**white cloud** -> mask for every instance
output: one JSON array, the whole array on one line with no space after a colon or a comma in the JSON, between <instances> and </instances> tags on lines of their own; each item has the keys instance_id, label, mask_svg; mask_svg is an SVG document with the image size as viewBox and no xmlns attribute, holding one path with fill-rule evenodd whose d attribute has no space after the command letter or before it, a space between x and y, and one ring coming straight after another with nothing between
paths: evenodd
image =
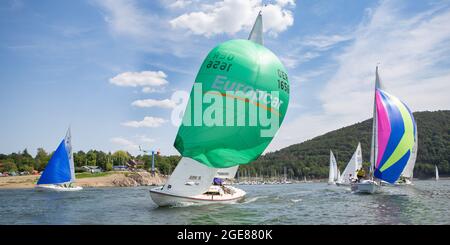
<instances>
[{"instance_id":1,"label":"white cloud","mask_svg":"<svg viewBox=\"0 0 450 245\"><path fill-rule=\"evenodd\" d=\"M322 51L326 50L342 42L350 40L353 38L351 35L344 35L332 34L330 35L318 35L306 37L302 42L303 45L312 47Z\"/></svg>"},{"instance_id":2,"label":"white cloud","mask_svg":"<svg viewBox=\"0 0 450 245\"><path fill-rule=\"evenodd\" d=\"M253 24L258 13L261 9L262 4L260 0L250 0L246 1L238 0L225 0L221 1L217 1L211 4L203 4L200 11L186 13L170 21L173 28L189 29L192 33L200 35L211 36L224 33L232 35L242 30L249 30ZM264 21L264 30L275 36L285 30L294 23L292 12L284 7L295 5L295 1L279 1L274 4L267 4L263 9L263 19L271 21Z\"/></svg>"},{"instance_id":3,"label":"white cloud","mask_svg":"<svg viewBox=\"0 0 450 245\"><path fill-rule=\"evenodd\" d=\"M299 65L307 62L321 56L322 55L318 52L310 51L302 52L299 50L291 50L291 51L288 55L284 56L280 56L280 59L284 65L288 68L293 69L297 67Z\"/></svg>"},{"instance_id":4,"label":"white cloud","mask_svg":"<svg viewBox=\"0 0 450 245\"><path fill-rule=\"evenodd\" d=\"M192 4L192 1L190 0L174 0L176 1L172 1L168 3L167 3L169 8L173 8L178 9L185 8Z\"/></svg>"},{"instance_id":5,"label":"white cloud","mask_svg":"<svg viewBox=\"0 0 450 245\"><path fill-rule=\"evenodd\" d=\"M150 127L154 128L162 126L166 121L166 120L162 118L146 116L142 121L128 121L121 124L124 126L136 128L149 127Z\"/></svg>"},{"instance_id":6,"label":"white cloud","mask_svg":"<svg viewBox=\"0 0 450 245\"><path fill-rule=\"evenodd\" d=\"M146 100L137 100L133 102L132 101L132 106L140 107L143 108L154 107L158 107L167 109L171 109L175 107L176 105L177 104L173 101L168 99L160 100L148 99L144 99Z\"/></svg>"},{"instance_id":7,"label":"white cloud","mask_svg":"<svg viewBox=\"0 0 450 245\"><path fill-rule=\"evenodd\" d=\"M139 149L139 146L135 143L127 139L120 137L115 137L110 139L111 142L120 146L123 147L124 150L131 151L135 151Z\"/></svg>"},{"instance_id":8,"label":"white cloud","mask_svg":"<svg viewBox=\"0 0 450 245\"><path fill-rule=\"evenodd\" d=\"M144 71L140 72L125 72L118 75L110 79L110 83L114 84L118 86L127 87L135 87L140 86L149 87L153 86L154 87L162 86L168 84L168 81L166 80L167 76L164 72L160 71Z\"/></svg>"},{"instance_id":9,"label":"white cloud","mask_svg":"<svg viewBox=\"0 0 450 245\"><path fill-rule=\"evenodd\" d=\"M136 2L131 0L96 0L95 2L107 12L104 18L106 22L110 25L111 29L114 33L124 35L136 37L143 37L148 36L152 33L150 27L149 29L149 24L155 22L154 18L149 15L150 14L144 12L138 7Z\"/></svg>"},{"instance_id":10,"label":"white cloud","mask_svg":"<svg viewBox=\"0 0 450 245\"><path fill-rule=\"evenodd\" d=\"M147 87L143 87L142 90L143 93L161 93L165 92L165 88L164 87L160 88Z\"/></svg>"},{"instance_id":11,"label":"white cloud","mask_svg":"<svg viewBox=\"0 0 450 245\"><path fill-rule=\"evenodd\" d=\"M143 135L138 135L137 137L140 142L147 143L154 143L155 141L155 139L151 138L147 137L149 136Z\"/></svg>"},{"instance_id":12,"label":"white cloud","mask_svg":"<svg viewBox=\"0 0 450 245\"><path fill-rule=\"evenodd\" d=\"M276 0L277 5L281 6L282 7L287 6L285 5L290 5L295 6L295 0Z\"/></svg>"},{"instance_id":13,"label":"white cloud","mask_svg":"<svg viewBox=\"0 0 450 245\"><path fill-rule=\"evenodd\" d=\"M381 62L380 74L382 82L387 91L401 99L414 111L446 109L450 109L450 97L448 93L450 89L450 73L448 66L450 59L450 28L446 27L450 21L450 10L438 6L428 11L419 13L414 15L402 13L399 2L387 1L382 1L378 7L369 13L367 20L360 24L354 34L354 40L336 58L337 70L321 91L319 97L323 110L312 112L305 112L300 116L289 121L283 126L268 151L274 150L291 144L297 143L332 130L358 122L372 117L374 80L376 63ZM323 42L319 47L327 47L329 42ZM300 132L294 136L292 132Z\"/></svg>"}]
</instances>

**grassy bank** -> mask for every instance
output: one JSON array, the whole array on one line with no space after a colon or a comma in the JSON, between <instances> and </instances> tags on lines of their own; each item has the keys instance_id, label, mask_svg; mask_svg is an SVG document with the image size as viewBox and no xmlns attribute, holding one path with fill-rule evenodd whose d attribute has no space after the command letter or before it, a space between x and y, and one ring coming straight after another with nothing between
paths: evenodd
<instances>
[{"instance_id":1,"label":"grassy bank","mask_svg":"<svg viewBox=\"0 0 450 245\"><path fill-rule=\"evenodd\" d=\"M76 176L77 179L86 178L98 177L102 177L107 176L112 174L114 172L106 172L94 173L90 173L86 172L84 173L77 173Z\"/></svg>"}]
</instances>

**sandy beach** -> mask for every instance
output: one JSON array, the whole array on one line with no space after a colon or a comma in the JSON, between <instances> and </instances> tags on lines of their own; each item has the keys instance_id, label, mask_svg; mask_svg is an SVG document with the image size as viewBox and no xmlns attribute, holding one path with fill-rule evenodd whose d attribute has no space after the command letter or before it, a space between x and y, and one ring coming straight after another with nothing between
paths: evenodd
<instances>
[{"instance_id":1,"label":"sandy beach","mask_svg":"<svg viewBox=\"0 0 450 245\"><path fill-rule=\"evenodd\" d=\"M105 176L93 177L77 178L75 182L76 186L89 187L118 187L141 186L162 185L166 181L166 177L158 175L154 176L147 172L111 172ZM38 175L28 175L26 176L20 176L0 177L0 189L13 189L34 188L35 185L40 176Z\"/></svg>"}]
</instances>

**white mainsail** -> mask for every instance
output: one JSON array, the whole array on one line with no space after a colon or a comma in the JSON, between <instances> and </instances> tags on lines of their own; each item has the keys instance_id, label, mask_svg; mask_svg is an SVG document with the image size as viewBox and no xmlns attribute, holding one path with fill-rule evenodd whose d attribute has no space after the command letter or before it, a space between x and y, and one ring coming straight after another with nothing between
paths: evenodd
<instances>
[{"instance_id":1,"label":"white mainsail","mask_svg":"<svg viewBox=\"0 0 450 245\"><path fill-rule=\"evenodd\" d=\"M217 169L208 167L190 158L182 157L182 158L169 178L167 182L163 187L162 191L163 190L169 194L177 195L182 196L193 196L201 194L208 190L208 189L212 184L214 178L217 172Z\"/></svg>"},{"instance_id":2,"label":"white mainsail","mask_svg":"<svg viewBox=\"0 0 450 245\"><path fill-rule=\"evenodd\" d=\"M413 178L413 172L417 156L418 146L418 139L417 126L415 126L415 133L416 131L415 138L415 142L409 159L401 175L403 177L407 178L411 181Z\"/></svg>"},{"instance_id":3,"label":"white mainsail","mask_svg":"<svg viewBox=\"0 0 450 245\"><path fill-rule=\"evenodd\" d=\"M239 167L239 165L228 168L224 168L218 169L217 170L215 177L217 178L226 179L234 179L237 171Z\"/></svg>"},{"instance_id":4,"label":"white mainsail","mask_svg":"<svg viewBox=\"0 0 450 245\"><path fill-rule=\"evenodd\" d=\"M376 108L376 93L374 93L373 114L372 135L371 147L370 156L370 169L369 174L371 179L373 179L373 176L375 168L376 161L375 156L379 155L378 154L378 124ZM376 68L376 73L375 90L375 92L377 88L382 88L381 85L380 78L378 72L378 65Z\"/></svg>"},{"instance_id":5,"label":"white mainsail","mask_svg":"<svg viewBox=\"0 0 450 245\"><path fill-rule=\"evenodd\" d=\"M435 176L437 182L439 179L439 174L437 165L435 165Z\"/></svg>"},{"instance_id":6,"label":"white mainsail","mask_svg":"<svg viewBox=\"0 0 450 245\"><path fill-rule=\"evenodd\" d=\"M330 155L329 172L329 178L328 183L333 185L338 178L338 172L336 160L332 151L330 149Z\"/></svg>"},{"instance_id":7,"label":"white mainsail","mask_svg":"<svg viewBox=\"0 0 450 245\"><path fill-rule=\"evenodd\" d=\"M66 149L67 151L69 162L70 164L71 178L69 182L74 182L75 180L75 171L73 155L71 140L71 128L69 127L64 140Z\"/></svg>"},{"instance_id":8,"label":"white mainsail","mask_svg":"<svg viewBox=\"0 0 450 245\"><path fill-rule=\"evenodd\" d=\"M350 184L352 179L356 179L357 170L362 167L362 154L361 145L359 142L357 148L342 174L339 179L339 183Z\"/></svg>"},{"instance_id":9,"label":"white mainsail","mask_svg":"<svg viewBox=\"0 0 450 245\"><path fill-rule=\"evenodd\" d=\"M260 11L256 19L248 38L248 40L250 40L261 45L265 45L263 43L263 28L262 15L261 11Z\"/></svg>"}]
</instances>

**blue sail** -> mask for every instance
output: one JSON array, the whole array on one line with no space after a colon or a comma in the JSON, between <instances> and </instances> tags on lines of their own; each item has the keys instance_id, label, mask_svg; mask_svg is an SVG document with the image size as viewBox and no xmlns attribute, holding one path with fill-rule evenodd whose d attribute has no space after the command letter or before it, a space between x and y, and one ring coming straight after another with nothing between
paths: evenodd
<instances>
[{"instance_id":1,"label":"blue sail","mask_svg":"<svg viewBox=\"0 0 450 245\"><path fill-rule=\"evenodd\" d=\"M48 163L37 184L56 184L65 183L71 181L72 177L69 155L66 149L65 139L60 144Z\"/></svg>"}]
</instances>

